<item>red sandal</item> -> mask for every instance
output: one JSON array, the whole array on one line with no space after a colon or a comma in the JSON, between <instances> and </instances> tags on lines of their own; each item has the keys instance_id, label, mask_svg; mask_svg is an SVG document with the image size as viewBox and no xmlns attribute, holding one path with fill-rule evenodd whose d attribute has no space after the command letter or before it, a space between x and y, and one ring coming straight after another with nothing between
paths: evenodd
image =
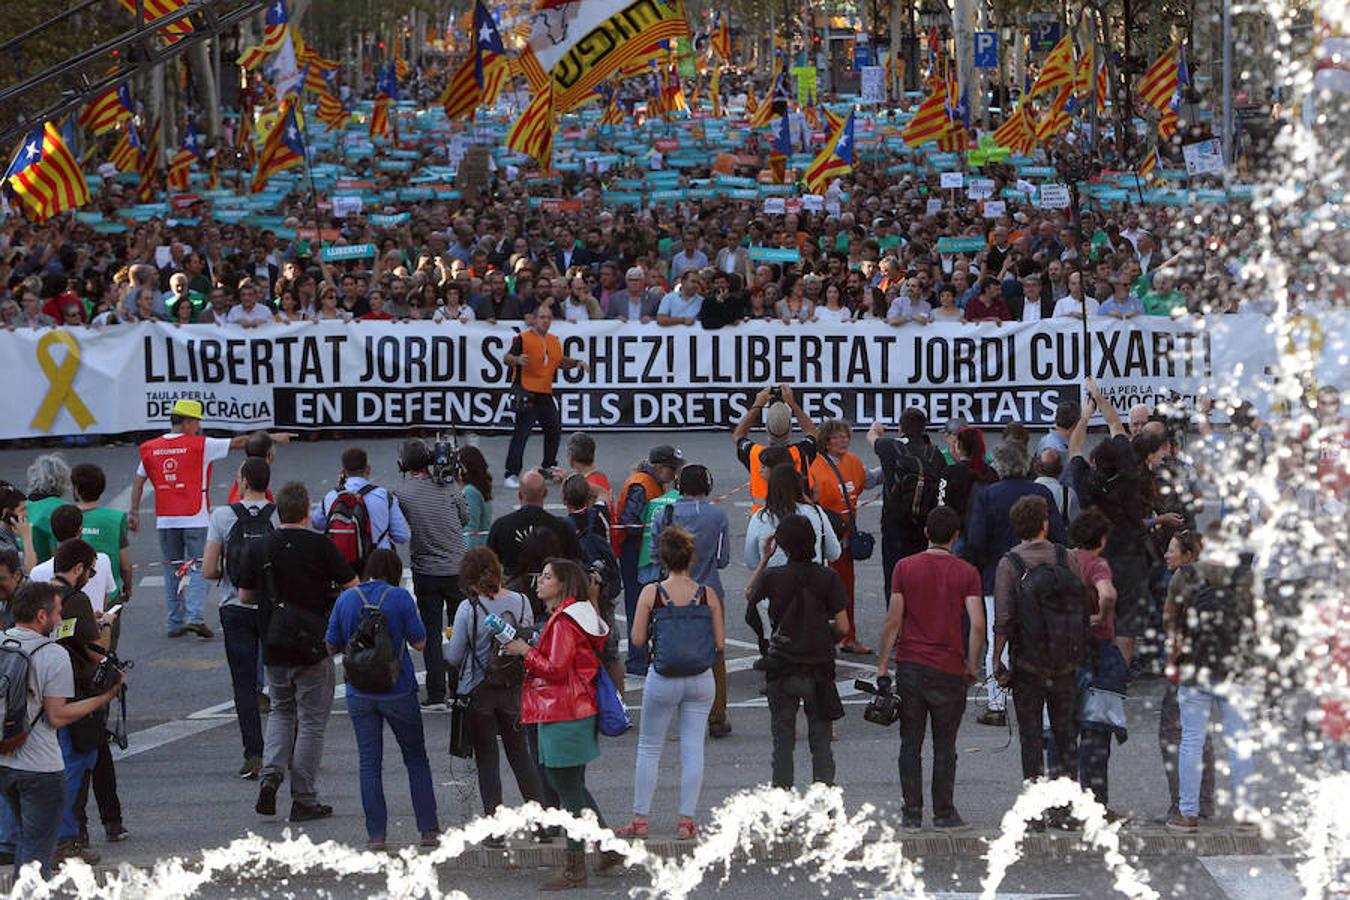
<instances>
[{"instance_id":1,"label":"red sandal","mask_svg":"<svg viewBox=\"0 0 1350 900\"><path fill-rule=\"evenodd\" d=\"M614 830L615 837L631 839L644 839L648 838L649 828L647 821L634 818L628 825Z\"/></svg>"},{"instance_id":2,"label":"red sandal","mask_svg":"<svg viewBox=\"0 0 1350 900\"><path fill-rule=\"evenodd\" d=\"M680 820L677 826L676 837L677 840L696 840L699 836L699 829L696 823L691 820Z\"/></svg>"}]
</instances>

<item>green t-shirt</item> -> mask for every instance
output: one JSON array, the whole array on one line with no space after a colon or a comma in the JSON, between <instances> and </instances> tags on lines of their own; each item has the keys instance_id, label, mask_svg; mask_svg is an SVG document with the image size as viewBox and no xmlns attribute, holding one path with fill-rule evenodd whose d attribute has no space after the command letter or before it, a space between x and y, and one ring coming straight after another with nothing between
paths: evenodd
<instances>
[{"instance_id":1,"label":"green t-shirt","mask_svg":"<svg viewBox=\"0 0 1350 900\"><path fill-rule=\"evenodd\" d=\"M651 500L646 503L641 514L640 519L644 526L649 526L655 519L656 515L667 506L674 503L679 497L679 492L672 488L662 495ZM652 551L651 527L644 527L642 534L642 541L639 554L639 568L653 564Z\"/></svg>"},{"instance_id":2,"label":"green t-shirt","mask_svg":"<svg viewBox=\"0 0 1350 900\"><path fill-rule=\"evenodd\" d=\"M28 518L32 527L33 547L38 563L44 562L52 557L55 547L55 541L50 528L51 513L58 507L71 502L61 497L49 497L34 501L29 501L26 505Z\"/></svg>"},{"instance_id":3,"label":"green t-shirt","mask_svg":"<svg viewBox=\"0 0 1350 900\"><path fill-rule=\"evenodd\" d=\"M1163 293L1149 292L1142 297L1142 304L1146 314L1156 316L1171 316L1175 310L1185 308L1185 298L1182 292L1174 290Z\"/></svg>"},{"instance_id":4,"label":"green t-shirt","mask_svg":"<svg viewBox=\"0 0 1350 900\"><path fill-rule=\"evenodd\" d=\"M116 597L123 595L123 583L120 562L120 554L122 549L128 546L129 536L127 517L126 512L104 507L97 507L84 511L82 538L98 552L104 553L112 563L112 575L117 588Z\"/></svg>"}]
</instances>

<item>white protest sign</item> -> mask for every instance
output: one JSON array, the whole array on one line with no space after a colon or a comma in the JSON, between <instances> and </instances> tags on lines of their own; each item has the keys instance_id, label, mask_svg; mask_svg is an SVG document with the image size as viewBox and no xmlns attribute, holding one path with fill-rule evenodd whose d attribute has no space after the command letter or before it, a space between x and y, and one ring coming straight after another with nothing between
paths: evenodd
<instances>
[{"instance_id":1,"label":"white protest sign","mask_svg":"<svg viewBox=\"0 0 1350 900\"><path fill-rule=\"evenodd\" d=\"M763 212L767 214L784 214L786 210L785 198L781 197L769 197L764 199Z\"/></svg>"},{"instance_id":2,"label":"white protest sign","mask_svg":"<svg viewBox=\"0 0 1350 900\"><path fill-rule=\"evenodd\" d=\"M1018 179L1015 186L1015 189L1029 196L1034 195L1036 191L1035 186L1028 181L1022 179Z\"/></svg>"},{"instance_id":3,"label":"white protest sign","mask_svg":"<svg viewBox=\"0 0 1350 900\"><path fill-rule=\"evenodd\" d=\"M1221 145L1218 139L1211 139L1183 146L1183 153L1188 176L1194 176L1204 174L1217 174L1223 172L1223 162Z\"/></svg>"},{"instance_id":4,"label":"white protest sign","mask_svg":"<svg viewBox=\"0 0 1350 900\"><path fill-rule=\"evenodd\" d=\"M157 268L163 269L173 264L172 248L168 245L158 245L155 249L154 254L155 264Z\"/></svg>"},{"instance_id":5,"label":"white protest sign","mask_svg":"<svg viewBox=\"0 0 1350 900\"><path fill-rule=\"evenodd\" d=\"M350 214L354 213L358 214L362 211L363 203L361 196L335 196L332 200L332 213L335 218L343 218Z\"/></svg>"},{"instance_id":6,"label":"white protest sign","mask_svg":"<svg viewBox=\"0 0 1350 900\"><path fill-rule=\"evenodd\" d=\"M1069 208L1071 204L1071 196L1069 187L1062 184L1045 184L1040 187L1038 207L1045 209L1060 209Z\"/></svg>"},{"instance_id":7,"label":"white protest sign","mask_svg":"<svg viewBox=\"0 0 1350 900\"><path fill-rule=\"evenodd\" d=\"M116 175L118 171L116 167L113 163L103 163L98 166L98 173L105 178L112 178Z\"/></svg>"},{"instance_id":8,"label":"white protest sign","mask_svg":"<svg viewBox=\"0 0 1350 900\"><path fill-rule=\"evenodd\" d=\"M884 67L878 66L862 66L861 71L861 102L867 104L881 104L886 102L887 98Z\"/></svg>"},{"instance_id":9,"label":"white protest sign","mask_svg":"<svg viewBox=\"0 0 1350 900\"><path fill-rule=\"evenodd\" d=\"M967 197L972 200L978 200L993 197L995 185L993 179L985 178L976 178L974 177L966 181Z\"/></svg>"},{"instance_id":10,"label":"white protest sign","mask_svg":"<svg viewBox=\"0 0 1350 900\"><path fill-rule=\"evenodd\" d=\"M983 217L987 219L997 218L1005 214L1006 210L1006 205L1005 201L999 200L986 200L983 205Z\"/></svg>"},{"instance_id":11,"label":"white protest sign","mask_svg":"<svg viewBox=\"0 0 1350 900\"><path fill-rule=\"evenodd\" d=\"M941 199L932 198L928 198L926 202L926 215L933 215L941 211L943 205Z\"/></svg>"},{"instance_id":12,"label":"white protest sign","mask_svg":"<svg viewBox=\"0 0 1350 900\"><path fill-rule=\"evenodd\" d=\"M940 187L943 189L959 189L963 187L964 183L964 173L959 172L944 172L940 174Z\"/></svg>"},{"instance_id":13,"label":"white protest sign","mask_svg":"<svg viewBox=\"0 0 1350 900\"><path fill-rule=\"evenodd\" d=\"M809 211L823 211L824 207L824 196L819 194L805 194L801 196L802 209Z\"/></svg>"}]
</instances>

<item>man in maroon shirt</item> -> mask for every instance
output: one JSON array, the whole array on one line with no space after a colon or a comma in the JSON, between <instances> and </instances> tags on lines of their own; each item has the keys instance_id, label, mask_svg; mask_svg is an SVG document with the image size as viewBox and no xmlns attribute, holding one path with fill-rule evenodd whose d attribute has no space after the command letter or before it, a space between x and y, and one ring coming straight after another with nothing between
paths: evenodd
<instances>
[{"instance_id":1,"label":"man in maroon shirt","mask_svg":"<svg viewBox=\"0 0 1350 900\"><path fill-rule=\"evenodd\" d=\"M954 830L966 828L953 803L957 756L956 737L966 704L966 689L978 681L978 667L984 651L985 614L980 573L974 566L952 555L951 549L960 531L960 516L949 506L937 506L926 518L927 549L899 560L893 571L890 603L882 633L878 677L886 675L893 646L896 665L896 692L902 700L899 767L903 797L902 828L917 830L922 827L922 743L927 723L931 718L934 761L931 786L934 828Z\"/></svg>"}]
</instances>

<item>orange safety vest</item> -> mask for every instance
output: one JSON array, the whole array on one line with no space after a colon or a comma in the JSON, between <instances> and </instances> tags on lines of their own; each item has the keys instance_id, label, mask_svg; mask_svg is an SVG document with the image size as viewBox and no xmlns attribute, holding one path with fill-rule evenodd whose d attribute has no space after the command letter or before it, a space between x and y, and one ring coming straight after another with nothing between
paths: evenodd
<instances>
[{"instance_id":1,"label":"orange safety vest","mask_svg":"<svg viewBox=\"0 0 1350 900\"><path fill-rule=\"evenodd\" d=\"M751 515L759 511L763 506L767 493L767 479L761 474L760 455L767 447L756 444L751 447L749 475L752 504ZM811 489L811 482L809 470L805 463L804 457L798 446L789 444L788 449L804 480L804 489L809 497Z\"/></svg>"},{"instance_id":2,"label":"orange safety vest","mask_svg":"<svg viewBox=\"0 0 1350 900\"><path fill-rule=\"evenodd\" d=\"M549 334L541 336L531 330L521 332L518 336L522 353L528 356L529 364L517 367L517 374L520 386L529 393L551 394L553 390L553 379L563 357L563 353L560 341L555 335Z\"/></svg>"},{"instance_id":3,"label":"orange safety vest","mask_svg":"<svg viewBox=\"0 0 1350 900\"><path fill-rule=\"evenodd\" d=\"M641 484L644 490L645 502L649 502L664 492L661 485L653 475L640 470L632 473L624 483L619 494L614 499L614 504L611 516L611 541L616 554L620 552L623 544L629 536L640 537L640 533L620 526L620 518L631 487L635 484Z\"/></svg>"},{"instance_id":4,"label":"orange safety vest","mask_svg":"<svg viewBox=\"0 0 1350 900\"><path fill-rule=\"evenodd\" d=\"M155 491L155 510L157 516L194 516L209 506L207 492L210 476L210 465L204 465L205 436L180 434L176 436L163 436L145 442L139 449L143 468Z\"/></svg>"}]
</instances>

